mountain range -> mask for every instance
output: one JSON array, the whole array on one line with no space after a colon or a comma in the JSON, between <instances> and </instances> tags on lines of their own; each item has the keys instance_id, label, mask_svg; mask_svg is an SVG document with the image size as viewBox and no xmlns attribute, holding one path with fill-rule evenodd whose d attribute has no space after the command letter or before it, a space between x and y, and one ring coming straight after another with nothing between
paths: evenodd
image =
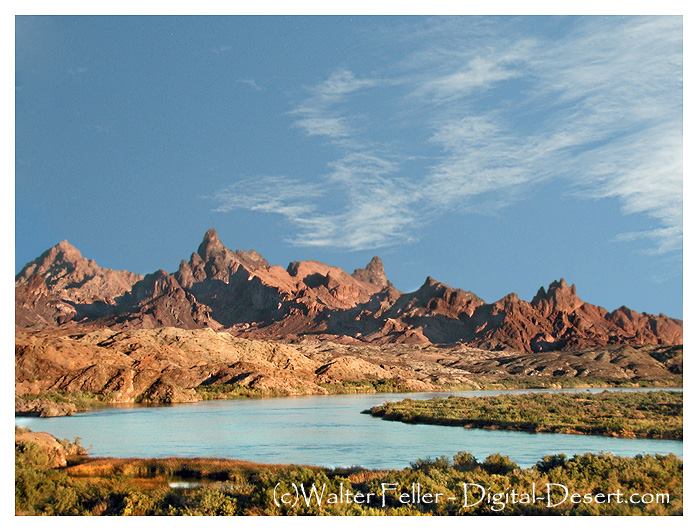
<instances>
[{"instance_id":1,"label":"mountain range","mask_svg":"<svg viewBox=\"0 0 699 532\"><path fill-rule=\"evenodd\" d=\"M31 331L59 328L127 330L165 328L225 330L235 336L253 339L292 340L310 336L346 344L370 344L465 345L482 349L530 352L570 350L611 345L682 345L683 322L669 317L636 312L623 306L613 311L582 301L574 286L561 279L539 289L531 300L524 300L513 293L489 304L470 291L453 288L430 277L414 292L402 293L389 282L380 259L374 256L366 266L350 272L316 261L291 262L286 268L270 264L256 251L232 250L223 245L214 229L208 230L198 248L174 273L161 270L145 275L103 268L66 241L60 242L23 267L15 279L16 328Z\"/></svg>"}]
</instances>

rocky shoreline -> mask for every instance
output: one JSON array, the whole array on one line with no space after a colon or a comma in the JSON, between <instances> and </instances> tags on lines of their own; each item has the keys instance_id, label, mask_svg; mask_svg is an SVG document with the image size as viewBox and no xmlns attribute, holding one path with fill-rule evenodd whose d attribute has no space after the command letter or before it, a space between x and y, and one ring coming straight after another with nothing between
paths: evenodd
<instances>
[{"instance_id":1,"label":"rocky shoreline","mask_svg":"<svg viewBox=\"0 0 699 532\"><path fill-rule=\"evenodd\" d=\"M481 350L461 345L446 347L392 345L388 346L353 346L309 339L299 342L264 341L238 338L228 333L208 329L190 330L168 327L157 329L141 329L120 332L106 329L61 334L53 331L38 333L17 331L15 349L16 413L23 415L50 416L69 415L78 411L115 404L169 404L212 399L353 393L445 391L460 389L607 386L682 386L682 346L621 346L560 352L526 353Z\"/></svg>"},{"instance_id":2,"label":"rocky shoreline","mask_svg":"<svg viewBox=\"0 0 699 532\"><path fill-rule=\"evenodd\" d=\"M77 407L74 403L68 402L57 402L46 399L29 399L21 397L15 397L15 416L50 417L70 416L78 411Z\"/></svg>"}]
</instances>

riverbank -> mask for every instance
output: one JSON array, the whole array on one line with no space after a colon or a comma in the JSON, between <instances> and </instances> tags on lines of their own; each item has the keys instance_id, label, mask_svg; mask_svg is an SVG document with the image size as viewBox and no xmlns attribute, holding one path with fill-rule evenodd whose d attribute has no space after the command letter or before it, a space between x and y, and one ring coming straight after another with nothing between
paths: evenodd
<instances>
[{"instance_id":1,"label":"riverbank","mask_svg":"<svg viewBox=\"0 0 699 532\"><path fill-rule=\"evenodd\" d=\"M512 431L467 430L452 426L389 423L361 412L381 404L409 399L420 400L457 395L474 399L480 396L577 393L574 389L429 392L409 394L351 394L273 398L254 400L222 400L163 406L130 405L117 408L102 408L72 416L48 418L18 417L15 423L35 431L45 431L67 440L79 436L94 456L151 458L212 456L241 459L265 463L315 464L330 467L360 466L371 469L402 468L419 456L451 456L466 448L481 460L493 452L507 455L523 467L534 465L543 455L562 453L569 455L607 451L619 456L633 456L646 453L682 456L682 441L676 440L611 438L600 436ZM622 393L641 393L636 389L614 389ZM593 393L601 393L607 389L589 389Z\"/></svg>"},{"instance_id":2,"label":"riverbank","mask_svg":"<svg viewBox=\"0 0 699 532\"><path fill-rule=\"evenodd\" d=\"M70 456L65 467L51 468L36 444L16 444L16 513L22 515L524 515L682 515L682 460L673 455L622 457L588 454L567 458L560 455L545 457L532 467L521 469L506 456L492 455L480 461L464 451L451 458L416 460L410 467L394 470L368 470L361 468L328 468L291 465L273 465L210 458L122 459ZM504 496L494 501L479 501L481 486L485 489L501 490ZM599 493L614 494L601 502L586 499ZM317 496L302 497L315 487ZM529 496L532 492L544 498L535 500ZM570 492L565 497L562 486ZM580 501L570 496L580 494Z\"/></svg>"},{"instance_id":3,"label":"riverbank","mask_svg":"<svg viewBox=\"0 0 699 532\"><path fill-rule=\"evenodd\" d=\"M682 439L683 393L661 391L656 392L622 393L613 392L569 394L540 394L506 395L473 398L453 397L422 400L407 399L397 402L390 402L370 408L365 413L388 420L416 424L452 425L467 428L600 435L623 438Z\"/></svg>"},{"instance_id":4,"label":"riverbank","mask_svg":"<svg viewBox=\"0 0 699 532\"><path fill-rule=\"evenodd\" d=\"M181 329L166 327L157 329L136 329L119 332L107 329L77 330L15 331L15 394L20 400L16 412L28 415L60 415L104 405L131 404L170 404L196 402L205 399L222 399L355 393L423 392L459 390L619 386L681 386L683 346L640 346L618 345L565 351L530 353L476 349L462 344L441 346L405 345L340 344L316 338L305 338L295 341L251 340L208 329Z\"/></svg>"},{"instance_id":5,"label":"riverbank","mask_svg":"<svg viewBox=\"0 0 699 532\"><path fill-rule=\"evenodd\" d=\"M69 392L52 390L45 392L15 396L15 416L55 417L64 416L96 409L127 405L162 405L195 402L211 400L228 400L288 397L303 395L334 395L424 392L426 386L394 379L366 379L322 385L320 393L296 394L280 389L259 389L237 384L204 385L192 389L191 393L172 396L161 401L144 400L140 396L133 401L123 402L108 394L81 392ZM512 390L529 389L554 390L570 388L663 388L682 387L682 376L672 378L656 379L623 379L526 377L518 378L509 377L501 380L487 379L474 379L469 383L454 383L430 387L429 391L442 392L484 390Z\"/></svg>"}]
</instances>

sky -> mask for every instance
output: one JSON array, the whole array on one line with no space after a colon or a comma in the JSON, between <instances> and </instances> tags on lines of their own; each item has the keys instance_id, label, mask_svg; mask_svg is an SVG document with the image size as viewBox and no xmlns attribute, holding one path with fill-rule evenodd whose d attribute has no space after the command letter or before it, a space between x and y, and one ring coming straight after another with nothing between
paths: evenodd
<instances>
[{"instance_id":1,"label":"sky","mask_svg":"<svg viewBox=\"0 0 699 532\"><path fill-rule=\"evenodd\" d=\"M64 238L102 266L146 273L162 268L172 272L195 250L207 228L215 226L223 243L233 249L256 249L275 265L311 258L352 270L379 254L391 281L402 291L416 290L428 275L493 301L512 291L529 300L540 287L562 277L575 284L582 299L611 309L624 305L642 311L682 317L682 18L675 17L17 17L16 22L16 270Z\"/></svg>"}]
</instances>

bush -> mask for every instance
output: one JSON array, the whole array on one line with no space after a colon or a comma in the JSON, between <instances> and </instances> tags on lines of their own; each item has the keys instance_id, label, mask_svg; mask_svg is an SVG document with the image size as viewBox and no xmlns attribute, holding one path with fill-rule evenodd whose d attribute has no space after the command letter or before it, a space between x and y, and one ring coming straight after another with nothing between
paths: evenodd
<instances>
[{"instance_id":1,"label":"bush","mask_svg":"<svg viewBox=\"0 0 699 532\"><path fill-rule=\"evenodd\" d=\"M520 469L506 456L490 455L480 465L469 452L457 453L452 461L445 457L418 460L409 468L385 471L328 469L296 466L270 466L245 464L215 459L114 460L111 464L99 460L100 467L84 467L81 463L65 470L48 469L46 458L34 444L18 444L15 451L16 465L15 503L17 514L48 515L430 515L493 514L487 505L466 509L445 497L437 505L418 502L402 503L398 491L388 494L386 507L375 501L369 504L346 502L337 505L277 507L272 493L277 482L286 490L294 483L326 485L329 493L338 493L340 485L355 492L380 492L382 483L396 483L404 493L417 483L421 485L424 493L444 493L446 497L459 496L465 483L477 483L497 491L511 490L528 491L531 484L560 483L579 493L613 492L618 489L623 493L669 493L670 502L655 502L643 505L621 504L563 504L555 508L546 508L542 501L530 506L506 505L498 515L534 514L581 515L677 515L682 513L682 460L675 456L640 455L632 458L603 454L586 454L567 459L562 455L546 456L534 468ZM167 484L173 473L185 469L201 479L202 486L185 489L170 489ZM230 479L222 482L210 480L213 474Z\"/></svg>"},{"instance_id":2,"label":"bush","mask_svg":"<svg viewBox=\"0 0 699 532\"><path fill-rule=\"evenodd\" d=\"M506 475L519 468L519 466L508 457L499 454L495 454L487 457L481 466L486 471L491 474Z\"/></svg>"},{"instance_id":3,"label":"bush","mask_svg":"<svg viewBox=\"0 0 699 532\"><path fill-rule=\"evenodd\" d=\"M543 473L546 473L553 469L557 467L561 467L566 464L567 459L565 454L558 454L554 455L547 455L536 464L536 469Z\"/></svg>"},{"instance_id":4,"label":"bush","mask_svg":"<svg viewBox=\"0 0 699 532\"><path fill-rule=\"evenodd\" d=\"M411 467L413 470L417 470L425 472L428 472L434 469L444 471L448 470L451 466L450 458L445 456L441 456L434 458L419 459L412 463L411 462Z\"/></svg>"},{"instance_id":5,"label":"bush","mask_svg":"<svg viewBox=\"0 0 699 532\"><path fill-rule=\"evenodd\" d=\"M187 500L182 511L182 515L221 516L231 516L236 515L237 507L235 499L227 495L220 490L215 488L203 487L195 491L193 496Z\"/></svg>"},{"instance_id":6,"label":"bush","mask_svg":"<svg viewBox=\"0 0 699 532\"><path fill-rule=\"evenodd\" d=\"M454 456L453 460L454 468L459 471L465 472L475 470L478 466L478 462L472 453L465 452L459 452Z\"/></svg>"}]
</instances>

